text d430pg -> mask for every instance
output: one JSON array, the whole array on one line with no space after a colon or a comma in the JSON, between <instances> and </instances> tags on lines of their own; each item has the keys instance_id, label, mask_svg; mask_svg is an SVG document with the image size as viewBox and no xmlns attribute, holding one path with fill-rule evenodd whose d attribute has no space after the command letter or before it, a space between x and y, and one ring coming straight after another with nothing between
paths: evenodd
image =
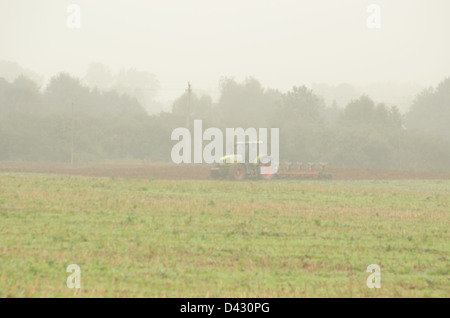
<instances>
[{"instance_id":1,"label":"text d430pg","mask_svg":"<svg viewBox=\"0 0 450 318\"><path fill-rule=\"evenodd\" d=\"M231 312L250 313L257 312L261 312L268 313L270 309L269 308L269 303L248 303L244 302L232 303L226 303L222 306L209 305L195 304L189 302L185 305L181 305L180 312L185 313L206 313L209 315L211 315L215 309L216 311Z\"/></svg>"}]
</instances>

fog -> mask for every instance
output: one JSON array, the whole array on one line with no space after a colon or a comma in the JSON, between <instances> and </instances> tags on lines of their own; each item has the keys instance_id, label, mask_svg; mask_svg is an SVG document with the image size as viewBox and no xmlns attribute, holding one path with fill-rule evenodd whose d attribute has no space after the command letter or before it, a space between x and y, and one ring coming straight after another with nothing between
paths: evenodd
<instances>
[{"instance_id":1,"label":"fog","mask_svg":"<svg viewBox=\"0 0 450 318\"><path fill-rule=\"evenodd\" d=\"M171 102L185 90L187 81L191 82L196 89L217 98L219 80L223 77L233 77L240 81L249 76L257 78L264 86L286 91L295 85L332 84L349 83L370 94L374 87L397 85L397 96L392 101L409 100L416 89L435 85L450 73L450 44L448 40L450 4L447 0L424 0L370 1L353 0L285 1L238 0L222 1L201 0L185 1L118 1L0 0L0 60L13 61L43 76L46 80L64 70L78 77L84 77L90 62L101 62L116 72L128 68L143 70L155 75L161 85L156 98L163 103ZM366 24L369 14L365 11L370 3L377 3L381 9L381 29L369 29ZM69 29L66 23L69 14L66 10L70 3L77 3L81 9L81 29ZM393 99L387 92L385 100Z\"/></svg>"},{"instance_id":2,"label":"fog","mask_svg":"<svg viewBox=\"0 0 450 318\"><path fill-rule=\"evenodd\" d=\"M215 127L222 131L231 127L279 128L280 162L325 162L343 168L449 171L450 153L450 42L448 38L450 4L445 0L423 1L378 1L374 3L358 0L334 1L168 1L153 2L143 1L8 1L0 0L0 161L24 161L76 163L115 161L176 162L171 156L173 144L172 131L183 126L189 134L195 119L203 122L203 128ZM187 93L188 81L192 89Z\"/></svg>"},{"instance_id":3,"label":"fog","mask_svg":"<svg viewBox=\"0 0 450 318\"><path fill-rule=\"evenodd\" d=\"M269 313L299 310L294 298L340 297L371 298L404 297L450 297L450 0L158 0L0 0L0 298L175 297L174 305L164 302L160 309L167 313ZM276 297L290 299L291 308L271 299Z\"/></svg>"}]
</instances>

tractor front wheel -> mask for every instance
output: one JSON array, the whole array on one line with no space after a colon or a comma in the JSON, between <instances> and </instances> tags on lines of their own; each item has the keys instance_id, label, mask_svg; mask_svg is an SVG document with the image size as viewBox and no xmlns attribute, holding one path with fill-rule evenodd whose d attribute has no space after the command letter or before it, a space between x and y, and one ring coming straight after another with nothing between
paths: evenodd
<instances>
[{"instance_id":1,"label":"tractor front wheel","mask_svg":"<svg viewBox=\"0 0 450 318\"><path fill-rule=\"evenodd\" d=\"M274 175L274 170L271 165L264 165L260 167L260 177L264 180L269 180L273 179Z\"/></svg>"}]
</instances>

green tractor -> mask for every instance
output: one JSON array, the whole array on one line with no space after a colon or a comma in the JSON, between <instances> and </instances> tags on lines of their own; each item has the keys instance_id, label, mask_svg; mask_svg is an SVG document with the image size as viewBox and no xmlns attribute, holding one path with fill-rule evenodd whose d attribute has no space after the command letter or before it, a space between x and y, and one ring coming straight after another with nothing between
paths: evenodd
<instances>
[{"instance_id":1,"label":"green tractor","mask_svg":"<svg viewBox=\"0 0 450 318\"><path fill-rule=\"evenodd\" d=\"M221 162L212 167L210 172L212 179L230 179L240 181L247 179L264 179L268 180L272 178L276 172L271 166L270 162L262 164L261 159L265 162L269 160L268 155L259 155L259 148L263 141L246 141L244 142L237 142L234 147L234 154L228 155L221 158ZM255 158L249 158L252 153L257 155ZM242 154L248 157L248 158L242 158Z\"/></svg>"},{"instance_id":2,"label":"green tractor","mask_svg":"<svg viewBox=\"0 0 450 318\"><path fill-rule=\"evenodd\" d=\"M249 179L256 179L269 180L275 177L281 179L315 179L319 180L328 179L332 179L332 175L328 173L325 168L327 163L308 163L306 164L299 162L294 163L286 162L280 165L278 162L271 162L272 158L266 155L258 155L262 141L247 141L245 142L237 142L234 147L234 154L225 156L221 158L221 162L212 167L210 171L211 178L216 180L221 179L230 179L238 181ZM254 154L254 159L250 158L250 154ZM247 158L242 157L244 154Z\"/></svg>"}]
</instances>

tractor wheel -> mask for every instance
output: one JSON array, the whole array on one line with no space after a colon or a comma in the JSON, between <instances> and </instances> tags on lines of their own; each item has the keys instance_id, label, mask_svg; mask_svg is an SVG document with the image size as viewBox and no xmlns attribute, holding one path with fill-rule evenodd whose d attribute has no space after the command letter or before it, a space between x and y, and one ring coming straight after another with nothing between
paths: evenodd
<instances>
[{"instance_id":1,"label":"tractor wheel","mask_svg":"<svg viewBox=\"0 0 450 318\"><path fill-rule=\"evenodd\" d=\"M273 179L275 175L273 170L271 166L272 165L265 165L260 167L260 175L263 180L269 180Z\"/></svg>"},{"instance_id":2,"label":"tractor wheel","mask_svg":"<svg viewBox=\"0 0 450 318\"><path fill-rule=\"evenodd\" d=\"M235 165L231 170L231 178L232 176L233 180L240 181L244 180L246 177L246 170L244 165Z\"/></svg>"},{"instance_id":3,"label":"tractor wheel","mask_svg":"<svg viewBox=\"0 0 450 318\"><path fill-rule=\"evenodd\" d=\"M227 179L229 172L229 167L222 167L221 171L220 169L219 179L222 180Z\"/></svg>"}]
</instances>

